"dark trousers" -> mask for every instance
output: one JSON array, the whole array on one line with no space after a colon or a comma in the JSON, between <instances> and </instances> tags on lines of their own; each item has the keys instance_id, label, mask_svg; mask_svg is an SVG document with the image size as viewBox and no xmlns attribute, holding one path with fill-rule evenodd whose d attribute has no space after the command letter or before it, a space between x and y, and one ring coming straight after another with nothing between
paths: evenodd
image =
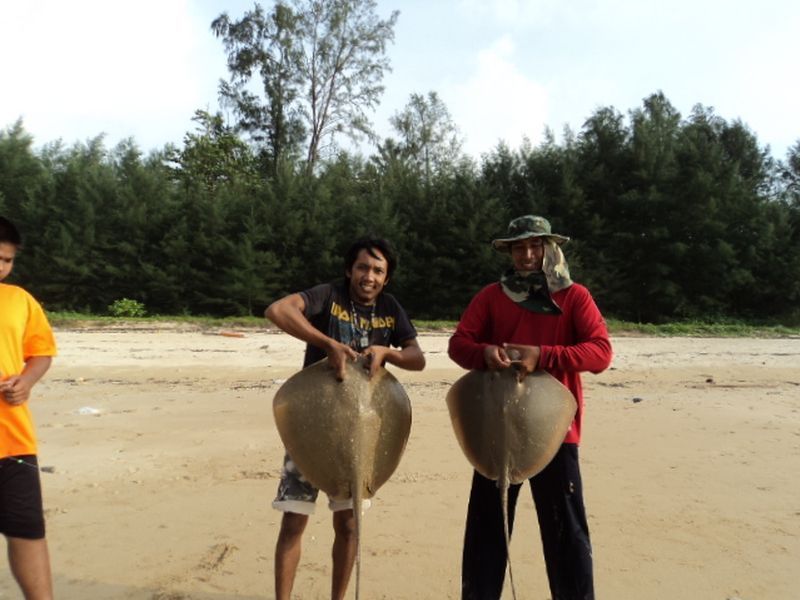
<instances>
[{"instance_id":1,"label":"dark trousers","mask_svg":"<svg viewBox=\"0 0 800 600\"><path fill-rule=\"evenodd\" d=\"M537 513L552 600L594 600L591 545L583 500L577 444L563 444L554 458L542 472L529 480ZM501 595L506 568L507 558L500 495L496 482L485 478L476 472L473 478L467 518L462 567L462 600L498 600ZM515 509L521 484L510 486L508 493L509 530L513 528Z\"/></svg>"}]
</instances>

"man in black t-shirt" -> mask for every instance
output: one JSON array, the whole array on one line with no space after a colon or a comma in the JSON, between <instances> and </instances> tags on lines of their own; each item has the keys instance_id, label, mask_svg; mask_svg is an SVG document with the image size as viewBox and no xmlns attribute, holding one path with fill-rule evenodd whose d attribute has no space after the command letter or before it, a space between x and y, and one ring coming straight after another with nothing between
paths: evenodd
<instances>
[{"instance_id":1,"label":"man in black t-shirt","mask_svg":"<svg viewBox=\"0 0 800 600\"><path fill-rule=\"evenodd\" d=\"M265 312L266 317L286 332L306 342L304 368L327 356L334 370L331 377L344 378L346 362L362 355L369 358L371 376L386 362L411 370L423 370L426 361L416 339L417 334L406 313L394 297L383 291L398 262L391 246L386 240L365 238L352 244L345 257L345 279L343 283L321 284L304 291L286 296L270 305ZM289 600L300 557L302 535L314 508L318 492L302 475L287 454L274 508L284 511L275 554L275 587L277 600ZM355 522L352 500L342 502L328 502L333 514L334 538L331 598L337 600L344 598L356 555Z\"/></svg>"}]
</instances>

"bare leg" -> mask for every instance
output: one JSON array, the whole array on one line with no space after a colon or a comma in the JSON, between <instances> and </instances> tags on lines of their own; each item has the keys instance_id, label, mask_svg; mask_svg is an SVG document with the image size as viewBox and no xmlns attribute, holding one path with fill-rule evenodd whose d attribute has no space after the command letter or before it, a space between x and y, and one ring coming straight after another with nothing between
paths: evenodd
<instances>
[{"instance_id":1,"label":"bare leg","mask_svg":"<svg viewBox=\"0 0 800 600\"><path fill-rule=\"evenodd\" d=\"M289 600L301 554L301 546L302 536L309 519L308 515L286 512L282 516L281 527L275 551L275 584L276 600Z\"/></svg>"},{"instance_id":2,"label":"bare leg","mask_svg":"<svg viewBox=\"0 0 800 600\"><path fill-rule=\"evenodd\" d=\"M32 540L23 538L7 537L9 565L14 576L21 589L26 600L53 600L52 582L48 548L45 538Z\"/></svg>"},{"instance_id":3,"label":"bare leg","mask_svg":"<svg viewBox=\"0 0 800 600\"><path fill-rule=\"evenodd\" d=\"M333 512L333 523L335 534L335 538L333 546L333 566L331 599L340 600L344 598L355 561L357 548L357 541L355 531L355 517L352 509Z\"/></svg>"}]
</instances>

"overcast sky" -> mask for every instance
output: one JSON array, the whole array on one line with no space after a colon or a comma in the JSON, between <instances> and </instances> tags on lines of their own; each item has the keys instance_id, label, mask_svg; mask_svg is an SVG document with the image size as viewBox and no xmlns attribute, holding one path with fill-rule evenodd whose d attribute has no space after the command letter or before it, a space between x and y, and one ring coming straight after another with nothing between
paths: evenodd
<instances>
[{"instance_id":1,"label":"overcast sky","mask_svg":"<svg viewBox=\"0 0 800 600\"><path fill-rule=\"evenodd\" d=\"M388 118L404 107L411 93L438 92L466 140L465 150L476 157L491 150L501 138L515 148L525 135L536 144L547 125L559 135L565 124L577 131L597 107L613 106L625 114L660 89L684 117L700 102L727 120L742 119L778 159L800 138L800 85L797 73L800 54L800 3L795 0L668 0L649 2L645 0L378 0L381 16L400 10L395 43L388 48L393 70L385 79L386 91L372 121L383 136L390 133ZM108 147L129 136L145 151L181 142L185 133L194 129L191 118L196 109L218 110L217 83L226 73L222 46L210 31L210 22L223 11L237 19L254 4L252 0L0 0L0 130L20 119L38 145L60 139L69 144L105 133Z\"/></svg>"}]
</instances>

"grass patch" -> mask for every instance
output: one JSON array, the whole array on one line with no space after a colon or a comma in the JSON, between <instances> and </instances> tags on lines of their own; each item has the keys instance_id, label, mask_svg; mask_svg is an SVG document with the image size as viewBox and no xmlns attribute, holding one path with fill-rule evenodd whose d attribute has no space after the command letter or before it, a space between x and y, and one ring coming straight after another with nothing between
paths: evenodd
<instances>
[{"instance_id":1,"label":"grass patch","mask_svg":"<svg viewBox=\"0 0 800 600\"><path fill-rule=\"evenodd\" d=\"M54 326L66 329L129 328L134 329L171 328L190 330L225 329L275 329L274 325L262 318L256 317L219 317L181 315L165 316L148 316L139 318L102 316L68 312L52 312L47 315ZM636 335L658 337L746 337L775 338L800 336L800 327L791 327L778 324L755 324L736 321L716 322L689 321L660 324L637 323L608 319L609 332L614 336L627 336ZM448 320L416 320L414 324L420 332L452 333L458 322Z\"/></svg>"},{"instance_id":2,"label":"grass patch","mask_svg":"<svg viewBox=\"0 0 800 600\"><path fill-rule=\"evenodd\" d=\"M609 319L608 326L611 334L620 336L629 335L638 335L658 337L743 337L776 338L800 336L800 327L790 327L778 324L757 324L734 321L726 322L710 322L694 321L676 322L661 324L635 323Z\"/></svg>"},{"instance_id":3,"label":"grass patch","mask_svg":"<svg viewBox=\"0 0 800 600\"><path fill-rule=\"evenodd\" d=\"M157 315L141 317L115 317L104 315L96 315L68 312L48 312L48 318L53 326L68 329L123 328L165 328L174 327L178 329L195 330L201 330L219 328L268 328L269 324L264 318L252 317L224 317L224 318L205 316L173 315Z\"/></svg>"}]
</instances>

